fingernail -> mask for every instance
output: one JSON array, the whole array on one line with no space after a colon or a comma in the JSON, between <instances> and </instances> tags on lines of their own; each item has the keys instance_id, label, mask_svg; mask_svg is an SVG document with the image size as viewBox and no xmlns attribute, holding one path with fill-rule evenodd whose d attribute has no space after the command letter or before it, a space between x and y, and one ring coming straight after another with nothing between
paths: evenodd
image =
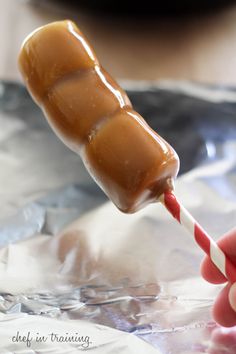
<instances>
[{"instance_id":1,"label":"fingernail","mask_svg":"<svg viewBox=\"0 0 236 354\"><path fill-rule=\"evenodd\" d=\"M234 283L231 287L229 293L229 302L234 311L236 311L236 283Z\"/></svg>"}]
</instances>

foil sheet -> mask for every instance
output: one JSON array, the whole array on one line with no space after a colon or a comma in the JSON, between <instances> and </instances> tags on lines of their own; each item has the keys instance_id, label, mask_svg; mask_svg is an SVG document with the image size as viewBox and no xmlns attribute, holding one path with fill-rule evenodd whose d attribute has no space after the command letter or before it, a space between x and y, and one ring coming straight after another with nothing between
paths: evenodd
<instances>
[{"instance_id":1,"label":"foil sheet","mask_svg":"<svg viewBox=\"0 0 236 354\"><path fill-rule=\"evenodd\" d=\"M1 202L0 236L0 353L75 353L85 350L96 353L141 353L182 354L207 353L214 354L235 353L235 344L230 331L219 327L211 318L211 308L214 300L221 287L208 284L199 276L199 265L203 255L187 232L171 218L161 205L151 205L133 215L122 214L108 201L86 172L78 156L68 150L54 135L23 87L14 83L1 83L0 88L0 187ZM171 142L179 154L182 162L181 174L176 183L176 195L215 239L236 225L236 132L235 128L236 94L232 89L196 86L192 84L167 82L156 84L126 82L125 86L134 105L147 119L150 125Z\"/></svg>"}]
</instances>

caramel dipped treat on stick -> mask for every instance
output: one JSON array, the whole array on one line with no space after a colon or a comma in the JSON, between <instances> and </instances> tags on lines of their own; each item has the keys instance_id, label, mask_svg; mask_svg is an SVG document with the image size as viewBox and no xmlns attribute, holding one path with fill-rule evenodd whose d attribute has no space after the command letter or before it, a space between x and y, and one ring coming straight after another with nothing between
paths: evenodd
<instances>
[{"instance_id":1,"label":"caramel dipped treat on stick","mask_svg":"<svg viewBox=\"0 0 236 354\"><path fill-rule=\"evenodd\" d=\"M36 103L42 108L49 123L54 131L68 147L80 155L86 167L94 179L106 194L121 211L128 213L133 213L150 203L160 201L181 224L186 227L195 238L200 247L210 256L213 262L229 281L236 281L236 268L229 260L215 243L180 204L175 197L173 191L173 181L177 176L179 168L179 160L175 151L166 141L150 128L146 122L133 108L126 94L107 72L101 66L93 50L82 33L72 21L61 21L52 23L38 29L28 36L24 42L19 57L19 67L27 87Z\"/></svg>"}]
</instances>

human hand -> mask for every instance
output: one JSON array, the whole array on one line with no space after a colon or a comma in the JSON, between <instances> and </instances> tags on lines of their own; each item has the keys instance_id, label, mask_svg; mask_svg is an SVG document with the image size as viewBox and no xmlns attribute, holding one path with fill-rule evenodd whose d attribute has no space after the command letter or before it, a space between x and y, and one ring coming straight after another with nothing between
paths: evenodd
<instances>
[{"instance_id":1,"label":"human hand","mask_svg":"<svg viewBox=\"0 0 236 354\"><path fill-rule=\"evenodd\" d=\"M216 299L213 308L213 316L216 322L225 327L230 327L236 325L236 284L227 283L226 285L219 294ZM226 283L227 279L223 276L207 255L203 260L201 266L201 272L204 279L211 283L216 284ZM232 262L236 264L236 229L233 229L222 237L220 239L217 243L223 251L229 258Z\"/></svg>"},{"instance_id":2,"label":"human hand","mask_svg":"<svg viewBox=\"0 0 236 354\"><path fill-rule=\"evenodd\" d=\"M207 351L208 354L235 354L236 352L236 327L228 328L218 327L213 330L209 344L209 347Z\"/></svg>"}]
</instances>

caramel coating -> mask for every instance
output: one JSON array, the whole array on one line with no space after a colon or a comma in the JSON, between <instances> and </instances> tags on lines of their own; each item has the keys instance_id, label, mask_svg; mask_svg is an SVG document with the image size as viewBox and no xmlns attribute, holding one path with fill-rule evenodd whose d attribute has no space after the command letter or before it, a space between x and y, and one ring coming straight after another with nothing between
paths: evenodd
<instances>
[{"instance_id":1,"label":"caramel coating","mask_svg":"<svg viewBox=\"0 0 236 354\"><path fill-rule=\"evenodd\" d=\"M170 180L176 177L179 167L179 159L173 148L151 129L142 117L134 111L126 94L100 65L93 51L79 29L70 20L52 23L40 28L27 37L22 47L19 57L19 66L27 87L35 101L44 111L49 123L57 135L74 151L80 154L85 165L93 177L104 191L122 212L135 212L145 205L158 199L164 190L171 188Z\"/></svg>"}]
</instances>

